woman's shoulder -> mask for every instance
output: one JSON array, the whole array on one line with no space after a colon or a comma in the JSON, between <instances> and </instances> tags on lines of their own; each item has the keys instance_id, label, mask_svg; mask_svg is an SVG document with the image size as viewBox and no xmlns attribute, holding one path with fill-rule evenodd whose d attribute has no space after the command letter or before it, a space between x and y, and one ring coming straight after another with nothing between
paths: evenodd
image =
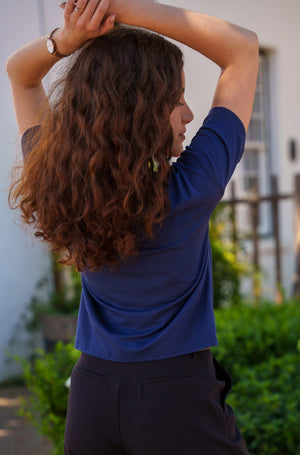
<instances>
[{"instance_id":1,"label":"woman's shoulder","mask_svg":"<svg viewBox=\"0 0 300 455\"><path fill-rule=\"evenodd\" d=\"M173 163L172 168L169 189L169 196L172 204L173 199L176 206L182 203L193 202L198 201L202 204L208 204L210 200L212 206L220 200L224 193L225 188L242 156L245 144L245 129L243 124L239 118L233 112L226 108L222 107L214 107L209 112L202 125L189 144L175 163Z\"/></svg>"}]
</instances>

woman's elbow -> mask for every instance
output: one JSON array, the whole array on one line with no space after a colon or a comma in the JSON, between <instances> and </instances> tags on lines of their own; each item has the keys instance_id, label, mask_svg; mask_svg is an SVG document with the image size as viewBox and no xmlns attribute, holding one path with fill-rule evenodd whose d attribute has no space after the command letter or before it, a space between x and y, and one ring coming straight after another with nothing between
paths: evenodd
<instances>
[{"instance_id":1,"label":"woman's elbow","mask_svg":"<svg viewBox=\"0 0 300 455\"><path fill-rule=\"evenodd\" d=\"M247 65L250 70L250 67L258 69L259 61L259 40L257 35L254 31L247 30L247 33L245 37L244 43L243 43L240 55L240 61Z\"/></svg>"},{"instance_id":2,"label":"woman's elbow","mask_svg":"<svg viewBox=\"0 0 300 455\"><path fill-rule=\"evenodd\" d=\"M259 42L258 35L253 31L248 30L247 37L247 41L246 45L248 50L254 57L258 57L259 55Z\"/></svg>"},{"instance_id":3,"label":"woman's elbow","mask_svg":"<svg viewBox=\"0 0 300 455\"><path fill-rule=\"evenodd\" d=\"M15 61L14 54L11 54L8 58L6 62L6 71L10 80L13 79L16 75L17 74Z\"/></svg>"}]
</instances>

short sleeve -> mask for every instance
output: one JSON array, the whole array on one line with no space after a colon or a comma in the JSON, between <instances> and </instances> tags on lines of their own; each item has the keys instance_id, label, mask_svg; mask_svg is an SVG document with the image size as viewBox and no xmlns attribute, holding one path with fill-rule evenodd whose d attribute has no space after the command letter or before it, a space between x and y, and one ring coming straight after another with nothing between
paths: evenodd
<instances>
[{"instance_id":1,"label":"short sleeve","mask_svg":"<svg viewBox=\"0 0 300 455\"><path fill-rule=\"evenodd\" d=\"M246 133L242 121L231 111L222 107L216 107L211 109L202 126L192 140L191 143L172 166L172 171L171 186L175 191L176 205L188 199L195 201L200 199L202 203L214 205L223 197L225 188L233 173L237 164L241 159L245 144Z\"/></svg>"},{"instance_id":2,"label":"short sleeve","mask_svg":"<svg viewBox=\"0 0 300 455\"><path fill-rule=\"evenodd\" d=\"M21 141L21 147L24 160L26 156L28 154L29 154L32 149L37 142L39 135L40 129L40 125L36 125L32 127L31 127L26 130L22 136Z\"/></svg>"}]
</instances>

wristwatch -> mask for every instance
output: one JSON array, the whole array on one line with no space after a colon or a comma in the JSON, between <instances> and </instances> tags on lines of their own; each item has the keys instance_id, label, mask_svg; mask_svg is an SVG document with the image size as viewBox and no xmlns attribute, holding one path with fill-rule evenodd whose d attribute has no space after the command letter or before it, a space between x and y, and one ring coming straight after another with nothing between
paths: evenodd
<instances>
[{"instance_id":1,"label":"wristwatch","mask_svg":"<svg viewBox=\"0 0 300 455\"><path fill-rule=\"evenodd\" d=\"M61 58L66 57L68 56L66 55L64 55L58 52L56 49L57 48L56 43L52 37L56 30L60 29L58 28L56 28L50 32L46 39L46 45L48 52L54 56Z\"/></svg>"}]
</instances>

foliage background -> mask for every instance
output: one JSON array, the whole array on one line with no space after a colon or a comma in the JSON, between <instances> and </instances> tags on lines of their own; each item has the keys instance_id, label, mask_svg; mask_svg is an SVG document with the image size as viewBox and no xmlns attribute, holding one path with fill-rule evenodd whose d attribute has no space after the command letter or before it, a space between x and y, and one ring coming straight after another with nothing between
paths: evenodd
<instances>
[{"instance_id":1,"label":"foliage background","mask_svg":"<svg viewBox=\"0 0 300 455\"><path fill-rule=\"evenodd\" d=\"M214 300L214 309L223 306L239 305L243 300L241 289L242 278L250 277L254 272L253 267L247 261L244 249L244 242L247 237L233 232L233 219L232 208L224 202L220 202L214 212L210 220L209 233L212 255L213 278Z\"/></svg>"},{"instance_id":2,"label":"foliage background","mask_svg":"<svg viewBox=\"0 0 300 455\"><path fill-rule=\"evenodd\" d=\"M227 401L234 409L239 427L247 444L250 455L300 455L300 434L299 430L300 412L300 301L293 301L278 305L267 303L261 304L258 308L251 306L244 305L216 311L216 322L220 345L213 349L215 356L230 373L233 380L233 388Z\"/></svg>"},{"instance_id":3,"label":"foliage background","mask_svg":"<svg viewBox=\"0 0 300 455\"><path fill-rule=\"evenodd\" d=\"M265 302L258 307L243 305L216 309L216 322L220 345L212 350L216 357L232 376L234 385L226 401L234 408L238 426L245 440L251 455L300 455L300 434L299 430L300 412L300 390L299 386L300 368L300 335L299 331L300 311L300 302L286 302L280 306ZM31 393L30 403L23 402L21 413L34 423L42 434L46 435L54 443L54 455L63 455L63 442L68 393L65 383L80 353L73 348L73 343L65 345L59 342L51 355L40 351L33 363L24 361L25 381Z\"/></svg>"}]
</instances>

